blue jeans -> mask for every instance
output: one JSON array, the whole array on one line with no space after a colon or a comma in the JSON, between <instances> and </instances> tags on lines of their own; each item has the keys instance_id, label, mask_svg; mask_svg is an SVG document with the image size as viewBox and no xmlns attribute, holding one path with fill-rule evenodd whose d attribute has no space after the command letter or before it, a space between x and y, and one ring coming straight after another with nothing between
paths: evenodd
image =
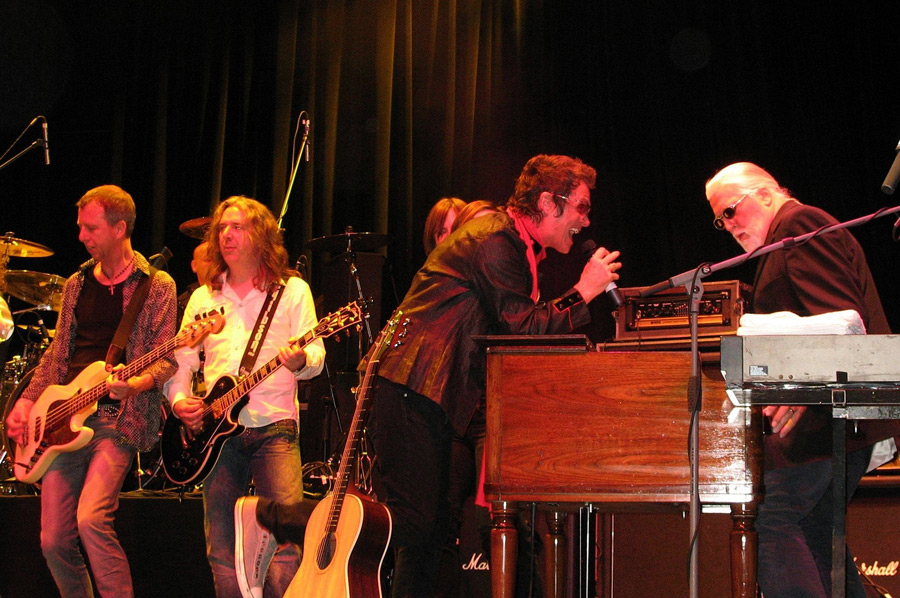
<instances>
[{"instance_id":1,"label":"blue jeans","mask_svg":"<svg viewBox=\"0 0 900 598\"><path fill-rule=\"evenodd\" d=\"M238 436L231 438L224 443L220 457L212 472L205 481L203 490L205 526L208 559L212 570L217 598L241 598L235 571L234 552L235 535L233 509L238 498L247 494L249 482L252 476L258 496L289 504L303 500L302 472L297 421L283 420L260 428L248 428ZM294 544L284 544L279 546L268 571L264 595L268 598L281 598L299 567L299 552Z\"/></svg>"},{"instance_id":2,"label":"blue jeans","mask_svg":"<svg viewBox=\"0 0 900 598\"><path fill-rule=\"evenodd\" d=\"M116 418L91 416L84 423L96 431L91 441L78 451L59 454L43 477L41 488L41 548L62 598L84 598L93 596L90 577L85 561L79 548L79 539L89 560L98 592L102 596L112 598L132 598L133 590L129 564L114 530L114 515L119 503L119 492L130 469L136 451L129 447L114 445Z\"/></svg>"},{"instance_id":3,"label":"blue jeans","mask_svg":"<svg viewBox=\"0 0 900 598\"><path fill-rule=\"evenodd\" d=\"M832 462L827 459L766 471L764 475L765 492L756 523L759 542L759 585L766 598L826 598L831 596L831 553L833 513ZM847 454L847 498L851 497L863 475L871 454L871 449L863 449ZM846 566L847 598L865 598L865 593L848 548Z\"/></svg>"}]
</instances>

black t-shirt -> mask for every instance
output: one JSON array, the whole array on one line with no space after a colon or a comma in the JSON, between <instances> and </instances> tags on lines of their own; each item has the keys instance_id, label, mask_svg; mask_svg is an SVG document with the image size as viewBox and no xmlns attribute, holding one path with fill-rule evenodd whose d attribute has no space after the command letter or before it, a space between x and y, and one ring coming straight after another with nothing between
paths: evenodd
<instances>
[{"instance_id":1,"label":"black t-shirt","mask_svg":"<svg viewBox=\"0 0 900 598\"><path fill-rule=\"evenodd\" d=\"M67 372L66 383L71 382L82 370L93 362L105 360L107 352L123 314L122 283L115 285L111 294L109 287L101 284L95 277L91 269L86 275L75 309L74 317L76 328L72 343L74 348Z\"/></svg>"}]
</instances>

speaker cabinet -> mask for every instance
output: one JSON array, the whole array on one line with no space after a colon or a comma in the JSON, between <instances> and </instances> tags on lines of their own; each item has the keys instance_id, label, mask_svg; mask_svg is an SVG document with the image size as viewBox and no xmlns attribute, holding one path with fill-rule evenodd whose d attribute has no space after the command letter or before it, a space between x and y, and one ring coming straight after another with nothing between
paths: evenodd
<instances>
[{"instance_id":1,"label":"speaker cabinet","mask_svg":"<svg viewBox=\"0 0 900 598\"><path fill-rule=\"evenodd\" d=\"M601 553L598 560L602 567L598 576L598 596L609 598L644 598L648 596L687 596L689 592L688 576L690 524L686 513L599 513L598 539ZM731 515L718 513L705 513L700 519L700 551L698 562L699 594L701 598L719 598L731 595L730 582L729 540L731 526Z\"/></svg>"},{"instance_id":2,"label":"speaker cabinet","mask_svg":"<svg viewBox=\"0 0 900 598\"><path fill-rule=\"evenodd\" d=\"M868 596L882 596L885 592L879 593L869 585L879 586L894 596L900 596L900 536L897 523L900 519L900 488L892 491L875 493L861 492L852 502L848 513L847 524L847 540L856 561L857 567L864 575L863 580L867 587Z\"/></svg>"},{"instance_id":3,"label":"speaker cabinet","mask_svg":"<svg viewBox=\"0 0 900 598\"><path fill-rule=\"evenodd\" d=\"M616 513L599 515L598 548L597 596L605 598L643 598L647 596L688 596L688 554L689 520L680 513ZM871 491L861 488L847 511L847 542L852 551L858 566L869 579L864 581L881 587L893 596L900 596L900 539L896 522L900 520L900 487ZM730 595L729 537L732 524L730 514L704 513L700 521L699 590L700 598L719 598ZM867 587L868 597L882 597L874 588Z\"/></svg>"}]
</instances>

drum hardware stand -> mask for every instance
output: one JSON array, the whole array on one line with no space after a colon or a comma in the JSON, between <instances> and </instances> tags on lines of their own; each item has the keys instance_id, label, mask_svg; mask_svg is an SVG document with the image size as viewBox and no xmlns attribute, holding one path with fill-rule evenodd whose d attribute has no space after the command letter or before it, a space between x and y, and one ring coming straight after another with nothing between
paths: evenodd
<instances>
[{"instance_id":1,"label":"drum hardware stand","mask_svg":"<svg viewBox=\"0 0 900 598\"><path fill-rule=\"evenodd\" d=\"M39 312L42 311L49 311L51 308L47 304L20 310L11 313L15 317L27 313L33 313L36 318L36 326L28 326L25 330L26 333L22 358L27 363L27 370L35 366L43 353L47 348L51 341L49 332ZM32 332L37 332L41 336L39 341L32 340Z\"/></svg>"},{"instance_id":2,"label":"drum hardware stand","mask_svg":"<svg viewBox=\"0 0 900 598\"><path fill-rule=\"evenodd\" d=\"M325 373L328 381L329 394L320 397L326 411L326 415L322 430L322 445L323 449L322 458L330 461L334 457L331 443L331 429L332 417L336 421L339 434L343 438L345 434L343 423L341 419L336 396L336 391L333 379L327 361L324 364Z\"/></svg>"},{"instance_id":3,"label":"drum hardware stand","mask_svg":"<svg viewBox=\"0 0 900 598\"><path fill-rule=\"evenodd\" d=\"M364 357L365 353L372 344L374 339L370 323L369 306L374 302L367 300L362 290L361 283L356 262L357 252L348 249L347 258L349 265L349 271L357 292L357 297L363 306L364 310L363 322L366 330L366 338L367 342L364 349L362 334L359 338L359 354L361 360Z\"/></svg>"}]
</instances>

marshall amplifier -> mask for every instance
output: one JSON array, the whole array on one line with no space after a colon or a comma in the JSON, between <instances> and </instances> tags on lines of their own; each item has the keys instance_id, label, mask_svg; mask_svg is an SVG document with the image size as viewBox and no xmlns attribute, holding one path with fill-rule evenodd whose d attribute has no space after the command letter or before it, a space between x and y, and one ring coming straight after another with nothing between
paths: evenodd
<instances>
[{"instance_id":1,"label":"marshall amplifier","mask_svg":"<svg viewBox=\"0 0 900 598\"><path fill-rule=\"evenodd\" d=\"M851 501L847 515L847 542L853 553L857 567L863 575L863 582L868 598L881 598L885 596L900 596L900 537L896 532L895 522L900 518L900 481L894 476L880 476L880 480L867 476L862 482L855 498ZM888 477L892 478L890 487L873 486L873 482L884 481Z\"/></svg>"},{"instance_id":2,"label":"marshall amplifier","mask_svg":"<svg viewBox=\"0 0 900 598\"><path fill-rule=\"evenodd\" d=\"M602 571L596 592L597 598L643 598L647 596L687 596L689 591L687 574L689 523L682 513L625 513L599 514L602 519L597 559ZM865 481L847 510L847 543L853 553L857 567L863 574L863 584L868 598L900 597L900 535L896 530L896 523L900 517L900 485L882 489L866 488ZM703 513L700 521L699 586L699 598L719 598L730 595L729 537L732 527L731 515L719 513Z\"/></svg>"}]
</instances>

